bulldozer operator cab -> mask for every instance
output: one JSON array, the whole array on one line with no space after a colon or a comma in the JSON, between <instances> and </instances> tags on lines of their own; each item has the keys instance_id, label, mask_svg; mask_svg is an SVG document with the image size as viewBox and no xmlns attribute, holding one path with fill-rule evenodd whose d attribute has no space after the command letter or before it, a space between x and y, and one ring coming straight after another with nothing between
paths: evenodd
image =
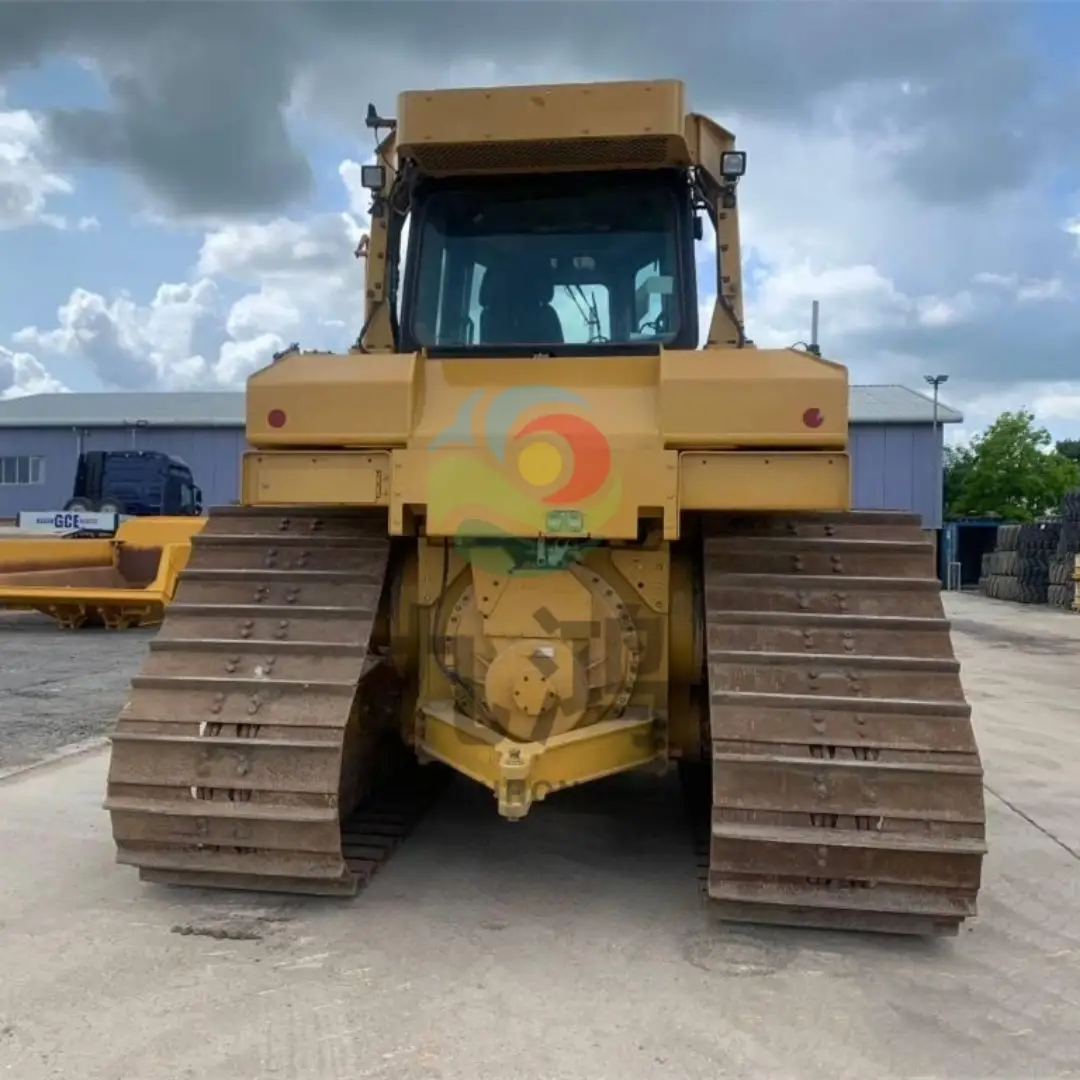
<instances>
[{"instance_id":1,"label":"bulldozer operator cab","mask_svg":"<svg viewBox=\"0 0 1080 1080\"><path fill-rule=\"evenodd\" d=\"M404 351L426 350L430 354L590 355L654 350L659 344L669 348L697 348L698 328L694 250L696 220L690 187L682 170L671 169L642 172L602 172L424 180L414 193L401 308L401 341Z\"/></svg>"}]
</instances>

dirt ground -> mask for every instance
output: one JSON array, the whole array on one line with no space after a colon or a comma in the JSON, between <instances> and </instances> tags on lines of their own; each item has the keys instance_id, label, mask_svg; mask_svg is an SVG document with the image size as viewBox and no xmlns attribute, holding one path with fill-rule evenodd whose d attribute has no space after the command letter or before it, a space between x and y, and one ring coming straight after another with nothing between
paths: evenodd
<instances>
[{"instance_id":1,"label":"dirt ground","mask_svg":"<svg viewBox=\"0 0 1080 1080\"><path fill-rule=\"evenodd\" d=\"M485 793L459 782L361 897L353 902L289 901L164 890L140 885L133 870L116 866L107 817L100 809L107 756L95 751L0 780L0 1074L24 1080L77 1076L82 1080L356 1080L373 1076L393 1080L592 1080L669 1077L708 1080L979 1080L1080 1078L1080 617L951 594L947 600L986 767L989 843L979 917L955 939L931 942L834 934L724 928L706 919L696 893L690 844L675 785L625 778L550 800L521 824L501 822ZM5 680L0 696L6 730L18 730L18 711L42 710L41 699L18 690L57 675L46 716L74 697L94 697L96 715L114 715L123 702L123 669L138 667L136 639L39 636L14 666L0 633Z\"/></svg>"},{"instance_id":2,"label":"dirt ground","mask_svg":"<svg viewBox=\"0 0 1080 1080\"><path fill-rule=\"evenodd\" d=\"M60 748L100 737L110 729L126 696L131 677L138 671L153 630L138 630L119 633L93 629L74 632L60 631L52 620L35 613L0 612L0 774L50 755Z\"/></svg>"}]
</instances>

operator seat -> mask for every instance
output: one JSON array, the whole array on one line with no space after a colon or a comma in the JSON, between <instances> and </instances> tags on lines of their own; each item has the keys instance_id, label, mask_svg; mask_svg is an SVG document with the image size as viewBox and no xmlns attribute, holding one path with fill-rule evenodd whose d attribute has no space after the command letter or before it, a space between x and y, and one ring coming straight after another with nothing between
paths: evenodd
<instances>
[{"instance_id":1,"label":"operator seat","mask_svg":"<svg viewBox=\"0 0 1080 1080\"><path fill-rule=\"evenodd\" d=\"M544 267L509 265L488 267L481 284L478 300L482 310L479 321L479 340L481 344L503 345L522 344L564 344L564 333L558 314L551 305L555 288L551 273L545 272Z\"/></svg>"}]
</instances>

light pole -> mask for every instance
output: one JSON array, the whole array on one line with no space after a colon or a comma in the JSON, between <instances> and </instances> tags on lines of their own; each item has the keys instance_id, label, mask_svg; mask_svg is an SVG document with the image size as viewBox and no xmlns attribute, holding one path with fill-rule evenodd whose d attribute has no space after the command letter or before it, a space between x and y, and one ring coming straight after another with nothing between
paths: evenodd
<instances>
[{"instance_id":1,"label":"light pole","mask_svg":"<svg viewBox=\"0 0 1080 1080\"><path fill-rule=\"evenodd\" d=\"M933 388L933 433L935 452L937 456L935 484L935 491L936 509L940 519L938 530L944 531L944 468L943 441L940 436L939 425L939 389L942 384L948 381L948 375L944 374L924 375L925 381Z\"/></svg>"},{"instance_id":2,"label":"light pole","mask_svg":"<svg viewBox=\"0 0 1080 1080\"><path fill-rule=\"evenodd\" d=\"M941 385L948 381L948 375L944 374L924 375L925 381L933 387L933 427L935 446L939 447L939 389ZM943 447L940 447L941 452L939 456L938 479L936 495L938 500L938 509L943 518L944 514L943 499Z\"/></svg>"}]
</instances>

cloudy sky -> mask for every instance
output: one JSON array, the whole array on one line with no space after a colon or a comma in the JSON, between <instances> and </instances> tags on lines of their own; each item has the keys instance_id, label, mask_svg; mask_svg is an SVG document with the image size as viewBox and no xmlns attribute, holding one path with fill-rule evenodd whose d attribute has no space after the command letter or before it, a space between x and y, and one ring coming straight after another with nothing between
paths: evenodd
<instances>
[{"instance_id":1,"label":"cloudy sky","mask_svg":"<svg viewBox=\"0 0 1080 1080\"><path fill-rule=\"evenodd\" d=\"M945 399L965 410L965 431L980 429L1002 409L1028 405L1057 436L1080 435L1080 7L1059 2L903 2L544 0L345 2L7 2L0 11L0 396L52 389L172 389L237 386L283 344L343 349L361 322L362 269L352 256L367 204L356 180L373 144L362 122L369 100L390 114L399 89L631 77L685 78L692 105L735 130L750 159L742 193L748 331L758 344L784 346L808 336L811 300L822 302L821 344L859 382L902 382L920 388L926 372L950 375ZM714 286L706 257L700 283L703 294Z\"/></svg>"}]
</instances>

